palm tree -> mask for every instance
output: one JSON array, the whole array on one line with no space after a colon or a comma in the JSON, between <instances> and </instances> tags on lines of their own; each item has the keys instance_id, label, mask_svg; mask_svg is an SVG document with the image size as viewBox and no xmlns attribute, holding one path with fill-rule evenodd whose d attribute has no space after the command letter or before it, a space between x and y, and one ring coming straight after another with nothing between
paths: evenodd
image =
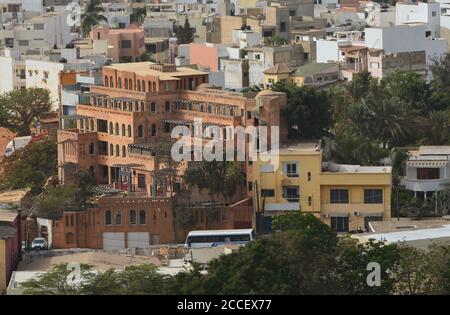
<instances>
[{"instance_id":1,"label":"palm tree","mask_svg":"<svg viewBox=\"0 0 450 315\"><path fill-rule=\"evenodd\" d=\"M450 128L450 111L434 111L429 113L428 121L429 123L429 129L428 138L431 145L441 145L445 144L449 140Z\"/></svg>"},{"instance_id":2,"label":"palm tree","mask_svg":"<svg viewBox=\"0 0 450 315\"><path fill-rule=\"evenodd\" d=\"M81 19L82 17L82 22L81 26L84 36L87 36L91 30L93 26L100 24L101 21L108 22L107 18L103 15L100 13L105 11L104 10L100 0L90 0L86 7L84 14L82 14Z\"/></svg>"},{"instance_id":3,"label":"palm tree","mask_svg":"<svg viewBox=\"0 0 450 315\"><path fill-rule=\"evenodd\" d=\"M390 157L392 168L392 185L394 190L396 194L396 213L399 221L400 210L399 203L399 186L401 181L401 177L403 176L405 162L406 162L410 154L405 150L397 148L391 151Z\"/></svg>"}]
</instances>

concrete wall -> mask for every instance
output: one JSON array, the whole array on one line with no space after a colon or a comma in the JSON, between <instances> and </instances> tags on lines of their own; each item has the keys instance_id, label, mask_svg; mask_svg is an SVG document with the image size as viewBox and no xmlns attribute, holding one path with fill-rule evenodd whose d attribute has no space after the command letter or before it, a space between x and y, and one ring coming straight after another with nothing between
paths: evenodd
<instances>
[{"instance_id":1,"label":"concrete wall","mask_svg":"<svg viewBox=\"0 0 450 315\"><path fill-rule=\"evenodd\" d=\"M29 59L25 61L26 69L26 88L34 87L43 88L49 90L51 99L53 103L53 109L57 111L59 104L59 76L60 72L64 70L64 65L60 63L56 63L36 60L31 60ZM48 76L46 79L46 72Z\"/></svg>"},{"instance_id":2,"label":"concrete wall","mask_svg":"<svg viewBox=\"0 0 450 315\"><path fill-rule=\"evenodd\" d=\"M14 89L14 77L15 73L14 72L14 62L12 58L10 57L0 57L0 94L2 94L13 91Z\"/></svg>"},{"instance_id":3,"label":"concrete wall","mask_svg":"<svg viewBox=\"0 0 450 315\"><path fill-rule=\"evenodd\" d=\"M319 39L316 43L316 48L317 54L316 59L318 63L326 63L330 61L336 62L340 60L338 45L338 41L325 40Z\"/></svg>"}]
</instances>

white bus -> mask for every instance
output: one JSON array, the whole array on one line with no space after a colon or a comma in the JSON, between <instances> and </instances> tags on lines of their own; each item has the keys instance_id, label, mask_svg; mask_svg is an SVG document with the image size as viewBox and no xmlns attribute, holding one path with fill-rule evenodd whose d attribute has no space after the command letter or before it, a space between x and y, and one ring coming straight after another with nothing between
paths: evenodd
<instances>
[{"instance_id":1,"label":"white bus","mask_svg":"<svg viewBox=\"0 0 450 315\"><path fill-rule=\"evenodd\" d=\"M232 229L228 230L206 230L190 231L186 239L185 246L187 248L197 248L214 247L221 246L229 244L240 244L244 245L251 241L255 240L255 234L254 230L250 229Z\"/></svg>"}]
</instances>

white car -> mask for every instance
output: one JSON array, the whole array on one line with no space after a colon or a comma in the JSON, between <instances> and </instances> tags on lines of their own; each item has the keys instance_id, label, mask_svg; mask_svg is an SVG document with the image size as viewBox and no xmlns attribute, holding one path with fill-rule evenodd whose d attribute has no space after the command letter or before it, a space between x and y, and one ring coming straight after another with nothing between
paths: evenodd
<instances>
[{"instance_id":1,"label":"white car","mask_svg":"<svg viewBox=\"0 0 450 315\"><path fill-rule=\"evenodd\" d=\"M37 238L36 238L32 241L31 248L33 250L38 250L47 249L47 240L46 242L45 238L39 237Z\"/></svg>"}]
</instances>

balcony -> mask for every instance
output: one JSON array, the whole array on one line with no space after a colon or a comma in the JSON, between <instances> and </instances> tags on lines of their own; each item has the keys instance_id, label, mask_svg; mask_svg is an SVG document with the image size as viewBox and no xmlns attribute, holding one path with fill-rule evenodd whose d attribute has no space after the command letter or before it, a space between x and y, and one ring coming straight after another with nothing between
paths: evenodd
<instances>
[{"instance_id":1,"label":"balcony","mask_svg":"<svg viewBox=\"0 0 450 315\"><path fill-rule=\"evenodd\" d=\"M286 203L266 203L264 207L264 211L272 212L277 211L300 211L300 203L298 202L288 202Z\"/></svg>"},{"instance_id":2,"label":"balcony","mask_svg":"<svg viewBox=\"0 0 450 315\"><path fill-rule=\"evenodd\" d=\"M447 183L450 183L450 179L427 179L429 180L421 179L413 179L403 178L400 185L404 185L407 190L418 191L438 191L443 189L443 185Z\"/></svg>"}]
</instances>

